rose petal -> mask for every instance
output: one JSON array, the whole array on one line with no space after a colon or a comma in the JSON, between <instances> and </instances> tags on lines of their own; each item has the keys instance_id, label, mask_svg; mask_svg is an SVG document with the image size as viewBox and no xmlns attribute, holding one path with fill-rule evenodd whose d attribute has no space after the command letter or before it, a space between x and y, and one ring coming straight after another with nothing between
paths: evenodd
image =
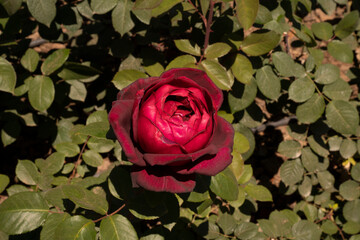
<instances>
[{"instance_id":1,"label":"rose petal","mask_svg":"<svg viewBox=\"0 0 360 240\"><path fill-rule=\"evenodd\" d=\"M132 83L125 88L121 90L118 94L117 99L120 100L131 100L135 98L137 92L142 89L146 89L150 87L151 85L156 83L160 81L162 79L158 77L151 77L149 78L143 79L139 79L136 81Z\"/></svg>"},{"instance_id":2,"label":"rose petal","mask_svg":"<svg viewBox=\"0 0 360 240\"><path fill-rule=\"evenodd\" d=\"M147 153L143 154L145 161L152 165L165 165L174 166L174 171L181 174L190 174L202 171L202 174L207 175L212 174L211 169L214 166L210 166L219 161L219 166L213 169L217 170L227 166L231 163L232 158L231 154L232 150L234 131L231 125L221 117L217 116L216 126L217 125L210 143L204 148L198 151L192 153L184 154L155 154ZM209 163L209 168L203 164L198 167L195 166L202 161ZM182 165L182 163L187 163L189 164ZM205 174L207 170L209 174Z\"/></svg>"},{"instance_id":3,"label":"rose petal","mask_svg":"<svg viewBox=\"0 0 360 240\"><path fill-rule=\"evenodd\" d=\"M179 145L171 141L171 139L167 139L157 126L145 116L140 114L138 120L137 126L138 126L137 130L138 136L138 142L142 149L146 153L153 153L162 154L164 153L179 154L183 153Z\"/></svg>"},{"instance_id":4,"label":"rose petal","mask_svg":"<svg viewBox=\"0 0 360 240\"><path fill-rule=\"evenodd\" d=\"M150 164L152 166L157 165L161 165L176 166L183 165L187 163L192 162L192 159L190 155L186 154L161 154L145 153L143 156L146 162Z\"/></svg>"},{"instance_id":5,"label":"rose petal","mask_svg":"<svg viewBox=\"0 0 360 240\"><path fill-rule=\"evenodd\" d=\"M132 108L133 108L134 100L119 100L114 102L111 110L109 114L109 121L117 138L121 145L124 151L128 158L128 160L137 165L143 166L147 165L146 164L140 152L136 151L132 140L130 136Z\"/></svg>"},{"instance_id":6,"label":"rose petal","mask_svg":"<svg viewBox=\"0 0 360 240\"><path fill-rule=\"evenodd\" d=\"M212 99L215 110L219 110L223 100L223 96L221 91L212 81L207 75L204 71L196 69L190 68L180 68L178 69L172 69L164 73L159 77L164 78L168 78L172 76L175 76L172 78L185 77L191 79L201 86L203 88L207 90Z\"/></svg>"},{"instance_id":7,"label":"rose petal","mask_svg":"<svg viewBox=\"0 0 360 240\"><path fill-rule=\"evenodd\" d=\"M196 160L181 169L177 169L177 173L182 174L191 174L196 173L213 176L225 169L229 165L231 164L232 158L231 154L233 145L234 131L232 125L222 118L217 115L217 125L211 141L208 146L199 152L206 153L200 156L194 156Z\"/></svg>"},{"instance_id":8,"label":"rose petal","mask_svg":"<svg viewBox=\"0 0 360 240\"><path fill-rule=\"evenodd\" d=\"M131 177L133 182L133 186L140 186L150 191L163 192L179 193L190 192L194 189L196 183L195 180L195 174L185 175L179 175L175 173L173 174L167 169L156 169L151 167L143 168L133 167L131 171Z\"/></svg>"}]
</instances>

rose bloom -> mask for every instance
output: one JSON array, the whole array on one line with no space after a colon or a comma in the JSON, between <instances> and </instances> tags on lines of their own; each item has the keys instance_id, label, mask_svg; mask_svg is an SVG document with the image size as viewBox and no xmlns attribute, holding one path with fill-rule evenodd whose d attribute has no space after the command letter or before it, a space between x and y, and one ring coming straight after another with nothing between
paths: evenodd
<instances>
[{"instance_id":1,"label":"rose bloom","mask_svg":"<svg viewBox=\"0 0 360 240\"><path fill-rule=\"evenodd\" d=\"M153 191L163 191L177 193L192 191L196 184L195 180L196 174L213 176L225 169L231 162L234 131L231 125L217 114L223 100L222 92L203 71L189 68L180 68L166 71L159 77L152 77L144 79L139 79L119 92L117 100L113 102L112 108L109 114L109 121L129 161L133 163L131 171L131 176L134 187L141 187Z\"/></svg>"}]
</instances>

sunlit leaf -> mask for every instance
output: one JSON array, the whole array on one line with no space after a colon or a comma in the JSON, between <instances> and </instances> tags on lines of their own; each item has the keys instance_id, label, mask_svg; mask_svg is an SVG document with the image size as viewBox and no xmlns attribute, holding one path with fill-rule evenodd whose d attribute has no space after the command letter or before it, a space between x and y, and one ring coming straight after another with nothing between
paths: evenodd
<instances>
[{"instance_id":1,"label":"sunlit leaf","mask_svg":"<svg viewBox=\"0 0 360 240\"><path fill-rule=\"evenodd\" d=\"M16 85L16 75L15 71L10 63L5 59L1 57L0 58L0 91L9 92L9 93L13 93Z\"/></svg>"},{"instance_id":2,"label":"sunlit leaf","mask_svg":"<svg viewBox=\"0 0 360 240\"><path fill-rule=\"evenodd\" d=\"M11 196L0 205L0 230L6 233L11 234L20 234L31 231L41 226L44 221L48 215L48 206L46 202L40 194L35 192L21 192Z\"/></svg>"}]
</instances>

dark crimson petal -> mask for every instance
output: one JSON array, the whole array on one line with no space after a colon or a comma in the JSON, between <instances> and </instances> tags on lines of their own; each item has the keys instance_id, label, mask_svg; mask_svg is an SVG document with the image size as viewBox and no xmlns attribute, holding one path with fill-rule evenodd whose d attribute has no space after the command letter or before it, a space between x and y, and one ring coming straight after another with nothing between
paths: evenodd
<instances>
[{"instance_id":1,"label":"dark crimson petal","mask_svg":"<svg viewBox=\"0 0 360 240\"><path fill-rule=\"evenodd\" d=\"M191 156L190 156L186 154L161 154L145 153L143 156L147 163L148 163L153 166L156 165L163 165L174 166L183 165L187 163L191 162Z\"/></svg>"},{"instance_id":2,"label":"dark crimson petal","mask_svg":"<svg viewBox=\"0 0 360 240\"><path fill-rule=\"evenodd\" d=\"M140 186L150 191L163 192L179 193L190 192L194 189L196 183L195 180L195 174L185 175L180 175L175 173L171 175L170 169L162 167L163 168L150 167L142 168L134 166L131 171L131 177L133 182L133 186Z\"/></svg>"},{"instance_id":3,"label":"dark crimson petal","mask_svg":"<svg viewBox=\"0 0 360 240\"><path fill-rule=\"evenodd\" d=\"M161 75L161 78L166 78L173 77L171 78L185 77L191 79L208 91L212 99L215 110L219 110L223 100L223 96L221 91L212 81L207 75L204 71L196 69L188 68L180 68L178 69L172 69L166 72Z\"/></svg>"},{"instance_id":4,"label":"dark crimson petal","mask_svg":"<svg viewBox=\"0 0 360 240\"><path fill-rule=\"evenodd\" d=\"M208 147L200 151L205 154L201 156L196 156L196 161L195 161L189 165L185 166L177 171L177 173L184 174L191 174L196 173L213 176L225 169L229 165L231 164L232 158L232 151L234 134L234 130L231 124L222 118L217 115L217 125L212 139Z\"/></svg>"},{"instance_id":5,"label":"dark crimson petal","mask_svg":"<svg viewBox=\"0 0 360 240\"><path fill-rule=\"evenodd\" d=\"M135 149L133 142L130 136L131 126L131 121L132 111L134 103L134 100L119 100L114 102L111 110L109 114L109 121L117 138L121 145L124 151L128 158L128 160L137 165L145 166L146 164L141 153Z\"/></svg>"}]
</instances>

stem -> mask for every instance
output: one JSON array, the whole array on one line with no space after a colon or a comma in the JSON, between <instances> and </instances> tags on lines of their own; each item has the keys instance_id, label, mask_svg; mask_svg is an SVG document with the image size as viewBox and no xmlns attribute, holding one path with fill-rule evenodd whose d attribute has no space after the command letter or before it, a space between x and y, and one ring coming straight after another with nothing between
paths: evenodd
<instances>
[{"instance_id":1,"label":"stem","mask_svg":"<svg viewBox=\"0 0 360 240\"><path fill-rule=\"evenodd\" d=\"M188 0L188 1L195 9L195 10L199 15L202 19L202 20L204 23L205 27L207 27L207 21L205 17L198 9L191 0Z\"/></svg>"},{"instance_id":2,"label":"stem","mask_svg":"<svg viewBox=\"0 0 360 240\"><path fill-rule=\"evenodd\" d=\"M204 44L203 53L199 61L200 64L202 60L203 60L206 48L208 47L209 43L210 31L211 31L210 27L211 27L214 10L214 6L215 2L212 0L210 0L210 5L208 18L206 26L206 30Z\"/></svg>"},{"instance_id":3,"label":"stem","mask_svg":"<svg viewBox=\"0 0 360 240\"><path fill-rule=\"evenodd\" d=\"M326 100L329 102L331 102L331 100L326 96L322 93L316 84L307 73L306 77L310 79L313 83L317 92Z\"/></svg>"},{"instance_id":4,"label":"stem","mask_svg":"<svg viewBox=\"0 0 360 240\"><path fill-rule=\"evenodd\" d=\"M90 136L87 136L87 138L83 145L83 146L80 153L79 154L77 161L75 163L74 168L70 177L69 178L68 183L72 182L71 181L75 176L77 168L81 163L82 162L82 158L81 158L86 146L88 141L90 138Z\"/></svg>"},{"instance_id":5,"label":"stem","mask_svg":"<svg viewBox=\"0 0 360 240\"><path fill-rule=\"evenodd\" d=\"M122 206L110 214L108 214L98 219L92 221L95 223L101 221L101 220L106 218L110 216L112 216L123 209L125 206L125 202Z\"/></svg>"}]
</instances>

